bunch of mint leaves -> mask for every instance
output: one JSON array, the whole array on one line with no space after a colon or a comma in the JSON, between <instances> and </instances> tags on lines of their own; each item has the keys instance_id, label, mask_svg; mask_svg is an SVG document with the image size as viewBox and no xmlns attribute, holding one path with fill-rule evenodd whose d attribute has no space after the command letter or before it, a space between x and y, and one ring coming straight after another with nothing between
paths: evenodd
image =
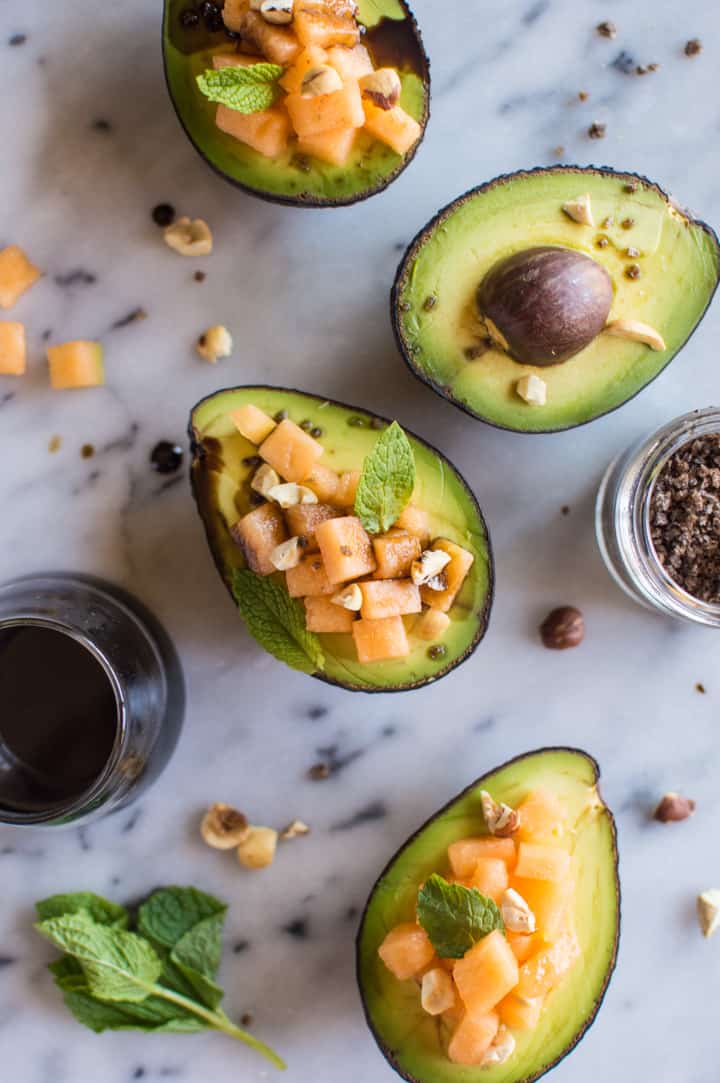
<instances>
[{"instance_id":1,"label":"bunch of mint leaves","mask_svg":"<svg viewBox=\"0 0 720 1083\"><path fill-rule=\"evenodd\" d=\"M168 887L157 890L132 914L126 908L89 892L56 895L37 903L37 930L64 954L48 966L69 1010L78 1021L97 1033L109 1030L139 1030L155 1033L191 1033L213 1028L248 1045L282 1070L286 1065L272 1049L232 1023L220 1007L224 990L215 982L221 956L221 932L228 907L219 900L192 887Z\"/></svg>"},{"instance_id":2,"label":"bunch of mint leaves","mask_svg":"<svg viewBox=\"0 0 720 1083\"><path fill-rule=\"evenodd\" d=\"M460 959L477 943L496 929L504 932L504 923L499 909L494 901L476 889L450 883L438 874L432 874L418 892L417 913L418 921L427 934L438 956L444 958Z\"/></svg>"}]
</instances>

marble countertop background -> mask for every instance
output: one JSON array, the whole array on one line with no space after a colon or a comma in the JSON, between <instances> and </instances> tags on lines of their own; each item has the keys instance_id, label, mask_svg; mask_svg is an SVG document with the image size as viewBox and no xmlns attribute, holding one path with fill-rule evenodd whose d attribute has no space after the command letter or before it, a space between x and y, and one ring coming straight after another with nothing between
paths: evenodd
<instances>
[{"instance_id":1,"label":"marble countertop background","mask_svg":"<svg viewBox=\"0 0 720 1083\"><path fill-rule=\"evenodd\" d=\"M386 311L393 271L406 243L435 210L462 191L501 172L555 161L600 162L648 174L710 222L720 223L720 109L717 92L720 9L706 0L586 0L416 1L434 71L433 120L416 162L386 194L347 210L301 211L266 205L229 188L205 167L181 133L164 91L159 46L160 2L109 4L6 0L0 7L0 243L22 244L46 274L14 311L30 328L31 366L26 380L0 378L0 579L58 566L104 575L132 589L165 620L181 651L189 684L189 713L182 743L168 772L138 806L90 828L55 834L0 829L0 1049L3 1079L17 1083L123 1083L133 1079L256 1083L273 1075L260 1060L219 1036L91 1035L68 1018L44 968L51 952L31 930L33 900L56 891L86 888L127 900L162 882L197 883L231 902L222 974L230 1014L254 1013L256 1032L287 1055L289 1083L392 1083L362 1019L353 975L353 940L359 908L383 863L410 831L470 780L513 754L549 743L587 747L603 765L604 793L619 817L625 928L617 973L595 1027L552 1079L717 1083L720 1058L720 942L703 943L693 917L696 893L719 882L718 641L710 631L672 624L635 606L616 589L600 561L593 535L593 498L607 461L635 437L687 409L718 403L718 304L683 354L658 381L622 410L583 429L552 437L519 437L474 423L414 381L396 356ZM488 638L471 661L437 686L407 696L354 697L280 668L249 641L211 565L184 475L162 480L149 468L149 452L159 438L183 441L190 405L218 387L259 380L302 387L393 415L442 447L474 486L491 527L497 562L496 603ZM284 849L273 868L253 876L201 845L196 828L202 807L215 800L233 801L261 824L305 818L314 833ZM103 339L109 384L103 390L65 395L49 391L42 347L44 337ZM195 263L167 250L149 212L161 200L210 221L217 241L214 256ZM535 628L550 607L575 603L587 614L587 639L578 651L554 655L540 646ZM214 369L193 356L194 338L216 321L231 327L235 354ZM694 820L666 828L648 821L657 798L673 787L698 800ZM324 756L336 767L325 783L308 782L306 770ZM654 75L623 74L623 51L637 64L660 63ZM592 28L604 18L618 23L616 40L601 39ZM696 59L683 56L684 42L699 35L705 48ZM592 121L608 124L603 142L586 137ZM148 319L116 326L140 306Z\"/></svg>"}]
</instances>

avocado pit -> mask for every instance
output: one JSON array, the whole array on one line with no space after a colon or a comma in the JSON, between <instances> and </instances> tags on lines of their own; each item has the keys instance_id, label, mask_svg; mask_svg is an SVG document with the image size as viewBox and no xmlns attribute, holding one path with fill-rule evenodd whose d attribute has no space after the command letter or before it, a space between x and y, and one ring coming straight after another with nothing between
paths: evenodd
<instances>
[{"instance_id":1,"label":"avocado pit","mask_svg":"<svg viewBox=\"0 0 720 1083\"><path fill-rule=\"evenodd\" d=\"M506 341L508 354L519 363L546 366L566 361L588 346L603 329L609 314L613 298L612 280L606 270L593 259L574 250L561 247L539 246L518 252L496 264L485 277L477 292L477 305L480 315Z\"/></svg>"}]
</instances>

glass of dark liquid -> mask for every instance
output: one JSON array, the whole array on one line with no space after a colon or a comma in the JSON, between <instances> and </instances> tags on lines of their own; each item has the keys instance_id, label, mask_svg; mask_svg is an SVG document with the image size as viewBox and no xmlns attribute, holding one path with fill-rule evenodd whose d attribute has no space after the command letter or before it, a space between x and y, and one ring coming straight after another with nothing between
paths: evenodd
<instances>
[{"instance_id":1,"label":"glass of dark liquid","mask_svg":"<svg viewBox=\"0 0 720 1083\"><path fill-rule=\"evenodd\" d=\"M79 575L50 574L16 580L0 587L0 823L22 826L49 826L84 823L126 805L160 774L175 748L184 716L185 694L181 665L170 639L156 618L137 599L104 581Z\"/></svg>"}]
</instances>

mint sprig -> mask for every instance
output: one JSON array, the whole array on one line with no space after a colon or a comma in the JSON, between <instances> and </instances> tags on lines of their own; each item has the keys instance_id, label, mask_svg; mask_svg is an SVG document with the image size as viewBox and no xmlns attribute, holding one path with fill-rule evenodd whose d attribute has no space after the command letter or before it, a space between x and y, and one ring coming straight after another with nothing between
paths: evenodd
<instances>
[{"instance_id":1,"label":"mint sprig","mask_svg":"<svg viewBox=\"0 0 720 1083\"><path fill-rule=\"evenodd\" d=\"M419 891L417 906L418 921L427 934L439 957L460 959L478 942L495 929L504 930L504 925L500 911L495 902L475 889L469 889L459 884L451 884L438 874L432 874Z\"/></svg>"},{"instance_id":2,"label":"mint sprig","mask_svg":"<svg viewBox=\"0 0 720 1083\"><path fill-rule=\"evenodd\" d=\"M242 618L251 634L266 651L292 668L310 674L323 669L325 660L319 640L316 635L306 630L305 612L303 607L297 600L290 597L285 586L268 577L260 576L248 569L239 569L233 573L232 590Z\"/></svg>"},{"instance_id":3,"label":"mint sprig","mask_svg":"<svg viewBox=\"0 0 720 1083\"><path fill-rule=\"evenodd\" d=\"M371 453L366 457L357 491L354 510L366 530L372 534L383 533L392 527L411 498L415 483L415 462L413 450L407 436L397 422L393 422L381 435Z\"/></svg>"},{"instance_id":4,"label":"mint sprig","mask_svg":"<svg viewBox=\"0 0 720 1083\"><path fill-rule=\"evenodd\" d=\"M155 892L134 917L114 904L85 893L60 896L38 903L38 931L65 954L49 965L68 1008L79 1022L98 1033L108 1030L141 1030L146 1032L187 1033L213 1028L253 1048L281 1069L286 1065L269 1047L235 1025L218 1006L223 993L215 981L220 960L222 923L226 912L225 904L192 888L170 887ZM131 930L118 925L118 910L127 915ZM91 909L78 908L82 899L91 899ZM63 898L68 909L61 913Z\"/></svg>"},{"instance_id":5,"label":"mint sprig","mask_svg":"<svg viewBox=\"0 0 720 1083\"><path fill-rule=\"evenodd\" d=\"M209 69L196 77L197 84L203 95L211 101L225 106L230 109L247 115L263 111L271 107L283 92L278 83L284 69L279 65L263 62L247 66L227 66L217 70Z\"/></svg>"}]
</instances>

